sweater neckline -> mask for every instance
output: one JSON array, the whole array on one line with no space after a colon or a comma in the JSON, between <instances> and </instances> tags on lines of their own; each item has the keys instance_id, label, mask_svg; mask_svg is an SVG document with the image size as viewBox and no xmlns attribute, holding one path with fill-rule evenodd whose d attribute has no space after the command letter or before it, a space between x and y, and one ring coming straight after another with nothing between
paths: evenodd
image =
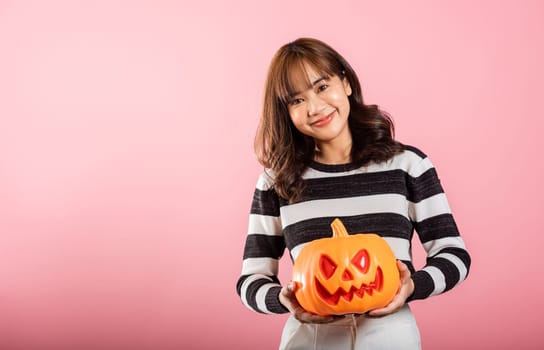
<instances>
[{"instance_id":1,"label":"sweater neckline","mask_svg":"<svg viewBox=\"0 0 544 350\"><path fill-rule=\"evenodd\" d=\"M332 173L345 172L353 170L357 168L357 165L353 163L335 164L328 164L320 163L316 161L312 161L309 166L314 169L319 171Z\"/></svg>"}]
</instances>

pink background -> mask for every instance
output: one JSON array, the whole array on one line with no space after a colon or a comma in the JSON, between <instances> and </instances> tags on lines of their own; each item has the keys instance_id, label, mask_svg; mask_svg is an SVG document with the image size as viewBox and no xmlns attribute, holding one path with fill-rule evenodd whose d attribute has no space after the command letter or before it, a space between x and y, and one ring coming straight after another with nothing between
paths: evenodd
<instances>
[{"instance_id":1,"label":"pink background","mask_svg":"<svg viewBox=\"0 0 544 350\"><path fill-rule=\"evenodd\" d=\"M543 120L544 4L540 1L273 1L192 1L2 1L0 7L0 349L276 349L285 316L264 316L246 310L235 293L246 232L247 216L255 183L261 169L253 155L252 142L259 115L265 74L273 52L281 45L302 35L320 38L342 52L361 77L366 101L380 105L394 116L399 140L423 148L437 167L453 211L474 261L469 280L452 292L413 304L426 349L534 349L544 347L541 319L544 289L542 251L543 204L542 173ZM289 261L283 263L282 280L289 280ZM415 261L420 265L424 258L418 248Z\"/></svg>"}]
</instances>

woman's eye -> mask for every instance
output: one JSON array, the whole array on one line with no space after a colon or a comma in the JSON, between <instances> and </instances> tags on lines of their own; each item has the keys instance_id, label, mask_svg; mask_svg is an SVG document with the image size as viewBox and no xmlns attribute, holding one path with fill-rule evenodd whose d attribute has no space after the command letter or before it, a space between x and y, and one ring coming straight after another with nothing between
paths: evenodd
<instances>
[{"instance_id":1,"label":"woman's eye","mask_svg":"<svg viewBox=\"0 0 544 350\"><path fill-rule=\"evenodd\" d=\"M322 84L324 85L320 85L317 90L319 92L320 92L327 89L330 86L326 84Z\"/></svg>"},{"instance_id":2,"label":"woman's eye","mask_svg":"<svg viewBox=\"0 0 544 350\"><path fill-rule=\"evenodd\" d=\"M294 98L296 99L292 99L290 102L291 105L295 105L299 104L303 102L303 99L301 98Z\"/></svg>"}]
</instances>

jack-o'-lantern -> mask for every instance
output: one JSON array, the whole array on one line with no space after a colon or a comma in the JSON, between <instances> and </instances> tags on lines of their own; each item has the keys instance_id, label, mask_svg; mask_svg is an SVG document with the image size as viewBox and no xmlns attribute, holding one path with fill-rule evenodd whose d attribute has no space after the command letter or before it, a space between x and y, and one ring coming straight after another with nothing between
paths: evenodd
<instances>
[{"instance_id":1,"label":"jack-o'-lantern","mask_svg":"<svg viewBox=\"0 0 544 350\"><path fill-rule=\"evenodd\" d=\"M306 311L319 315L339 315L353 313L362 313L388 305L397 292L400 284L400 278L394 254L385 240L376 234L368 233L355 234L349 235L340 219L335 219L332 223L333 237L318 239L307 244L300 252L293 266L293 281L297 286L295 295L299 303Z\"/></svg>"}]
</instances>

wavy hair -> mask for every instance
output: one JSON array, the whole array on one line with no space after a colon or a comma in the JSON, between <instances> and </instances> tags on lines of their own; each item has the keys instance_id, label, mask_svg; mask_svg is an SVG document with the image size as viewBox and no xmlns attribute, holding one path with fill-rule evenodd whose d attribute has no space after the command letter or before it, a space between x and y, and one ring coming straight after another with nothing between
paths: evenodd
<instances>
[{"instance_id":1,"label":"wavy hair","mask_svg":"<svg viewBox=\"0 0 544 350\"><path fill-rule=\"evenodd\" d=\"M383 162L404 150L404 146L394 139L394 127L391 117L376 105L364 105L359 78L346 60L330 46L316 39L308 38L300 38L283 46L277 51L272 59L266 79L262 114L255 138L255 152L260 163L274 172L274 188L279 196L291 202L301 200L305 185L301 175L314 159L316 146L314 140L298 131L292 122L288 110L289 97L296 93L296 86L300 84L301 75L305 77L307 86L312 86L306 74L299 74L305 71L304 64L309 65L324 76L337 76L341 79L346 78L350 84L353 93L349 96L350 110L348 122L352 137L351 162L357 166L363 166L371 162Z\"/></svg>"}]
</instances>

